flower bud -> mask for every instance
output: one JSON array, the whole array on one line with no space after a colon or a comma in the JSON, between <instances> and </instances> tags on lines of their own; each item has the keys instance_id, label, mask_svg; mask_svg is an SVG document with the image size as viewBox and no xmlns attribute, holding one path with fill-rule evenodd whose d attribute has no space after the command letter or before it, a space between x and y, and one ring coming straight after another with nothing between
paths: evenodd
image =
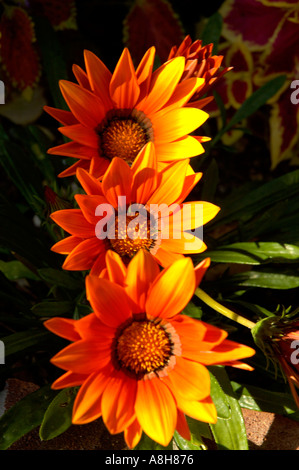
<instances>
[{"instance_id":1,"label":"flower bud","mask_svg":"<svg viewBox=\"0 0 299 470\"><path fill-rule=\"evenodd\" d=\"M272 316L259 321L251 331L256 344L272 362L279 364L280 368L290 387L295 403L299 408L299 397L296 388L299 388L299 321L284 317Z\"/></svg>"},{"instance_id":2,"label":"flower bud","mask_svg":"<svg viewBox=\"0 0 299 470\"><path fill-rule=\"evenodd\" d=\"M72 204L68 201L62 198L56 193L48 186L44 186L44 194L49 214L55 211L65 209L69 209L73 207Z\"/></svg>"},{"instance_id":3,"label":"flower bud","mask_svg":"<svg viewBox=\"0 0 299 470\"><path fill-rule=\"evenodd\" d=\"M213 48L213 44L202 46L202 41L198 40L192 42L191 36L186 36L179 47L173 46L170 52L168 59L173 59L171 58L182 56L186 59L184 72L181 81L185 80L191 77L203 78L205 80L203 85L201 85L190 100L191 103L203 97L218 80L226 73L234 67L221 68L221 64L223 59L223 56L212 55ZM210 97L207 102L204 100L201 101L205 105L214 98Z\"/></svg>"}]
</instances>

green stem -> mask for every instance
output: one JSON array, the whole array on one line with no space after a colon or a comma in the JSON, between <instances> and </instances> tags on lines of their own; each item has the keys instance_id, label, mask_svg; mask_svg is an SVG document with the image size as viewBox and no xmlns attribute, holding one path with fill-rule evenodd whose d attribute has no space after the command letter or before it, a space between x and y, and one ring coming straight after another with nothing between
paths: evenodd
<instances>
[{"instance_id":1,"label":"green stem","mask_svg":"<svg viewBox=\"0 0 299 470\"><path fill-rule=\"evenodd\" d=\"M197 288L195 292L195 295L201 300L213 309L230 319L237 322L242 325L247 327L251 329L255 326L255 323L239 315L220 304L216 301L213 299L201 289Z\"/></svg>"}]
</instances>

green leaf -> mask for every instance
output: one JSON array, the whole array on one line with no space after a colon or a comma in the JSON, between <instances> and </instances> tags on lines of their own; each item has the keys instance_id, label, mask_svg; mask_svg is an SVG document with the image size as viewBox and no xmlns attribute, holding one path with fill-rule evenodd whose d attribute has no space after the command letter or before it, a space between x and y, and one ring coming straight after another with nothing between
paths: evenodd
<instances>
[{"instance_id":1,"label":"green leaf","mask_svg":"<svg viewBox=\"0 0 299 470\"><path fill-rule=\"evenodd\" d=\"M259 265L267 261L278 263L282 263L295 261L298 262L299 258L299 247L294 245L271 242L242 242L225 246L214 251L208 251L202 256L198 257L198 259L210 257L212 262L245 264L254 265Z\"/></svg>"},{"instance_id":2,"label":"green leaf","mask_svg":"<svg viewBox=\"0 0 299 470\"><path fill-rule=\"evenodd\" d=\"M238 220L251 217L256 214L261 213L267 208L280 201L285 201L289 200L293 197L299 195L299 170L295 170L272 180L253 189L246 189L243 194L235 193L223 203L221 205L221 210L215 219L211 222L211 226L227 223L233 220ZM298 210L296 214L298 221ZM292 205L290 209L292 210Z\"/></svg>"},{"instance_id":3,"label":"green leaf","mask_svg":"<svg viewBox=\"0 0 299 470\"><path fill-rule=\"evenodd\" d=\"M42 421L45 412L47 408L57 392L50 389L50 386L45 386L22 399L4 413L0 419L0 450L7 450L10 446L24 435L39 426Z\"/></svg>"},{"instance_id":4,"label":"green leaf","mask_svg":"<svg viewBox=\"0 0 299 470\"><path fill-rule=\"evenodd\" d=\"M265 84L252 94L242 105L236 112L232 118L229 122L216 136L211 145L213 145L229 130L241 121L247 118L253 114L273 96L279 91L285 82L286 78L283 74L280 76L276 77Z\"/></svg>"},{"instance_id":5,"label":"green leaf","mask_svg":"<svg viewBox=\"0 0 299 470\"><path fill-rule=\"evenodd\" d=\"M208 424L194 419L186 416L186 418L191 435L191 439L192 440L188 441L181 437L177 431L176 431L174 435L174 439L178 447L182 450L207 450L207 446L202 439L205 438L212 440L213 438Z\"/></svg>"},{"instance_id":6,"label":"green leaf","mask_svg":"<svg viewBox=\"0 0 299 470\"><path fill-rule=\"evenodd\" d=\"M238 398L239 403L242 408L250 409L251 410L267 412L279 414L287 416L299 422L299 411L291 394L289 393L279 392L261 388L253 385L242 385L232 381L232 386Z\"/></svg>"},{"instance_id":7,"label":"green leaf","mask_svg":"<svg viewBox=\"0 0 299 470\"><path fill-rule=\"evenodd\" d=\"M42 268L38 269L38 273L42 279L46 282L51 285L60 286L72 290L76 290L84 287L84 283L80 280L75 278L72 274L59 270L52 268Z\"/></svg>"},{"instance_id":8,"label":"green leaf","mask_svg":"<svg viewBox=\"0 0 299 470\"><path fill-rule=\"evenodd\" d=\"M68 314L72 314L74 309L74 302L70 301L44 301L34 305L31 309L34 314L42 317L57 316L67 315Z\"/></svg>"},{"instance_id":9,"label":"green leaf","mask_svg":"<svg viewBox=\"0 0 299 470\"><path fill-rule=\"evenodd\" d=\"M70 427L72 423L72 412L74 400L76 396L77 389L73 388L66 388L59 392L55 397L48 407L46 411L40 427L39 433L41 440L49 440L54 438L66 431Z\"/></svg>"},{"instance_id":10,"label":"green leaf","mask_svg":"<svg viewBox=\"0 0 299 470\"><path fill-rule=\"evenodd\" d=\"M46 330L36 329L30 329L20 332L14 333L10 335L0 338L4 342L5 348L5 355L7 356L43 343L50 337L50 333Z\"/></svg>"},{"instance_id":11,"label":"green leaf","mask_svg":"<svg viewBox=\"0 0 299 470\"><path fill-rule=\"evenodd\" d=\"M209 18L206 24L201 36L202 44L205 45L212 43L213 43L213 55L217 54L218 44L221 34L223 21L222 16L217 12L212 15Z\"/></svg>"},{"instance_id":12,"label":"green leaf","mask_svg":"<svg viewBox=\"0 0 299 470\"><path fill-rule=\"evenodd\" d=\"M78 320L83 317L91 313L92 313L92 309L90 305L88 304L82 304L79 302L78 302L75 307L73 315L73 319Z\"/></svg>"},{"instance_id":13,"label":"green leaf","mask_svg":"<svg viewBox=\"0 0 299 470\"><path fill-rule=\"evenodd\" d=\"M201 308L197 306L192 302L190 301L186 307L184 309L182 313L191 317L196 318L201 318L203 313Z\"/></svg>"},{"instance_id":14,"label":"green leaf","mask_svg":"<svg viewBox=\"0 0 299 470\"><path fill-rule=\"evenodd\" d=\"M287 289L291 289L299 287L299 271L297 275L295 272L284 272L280 273L269 269L265 269L258 271L250 271L246 273L238 274L232 277L231 280L239 286L254 287L274 289L284 290Z\"/></svg>"},{"instance_id":15,"label":"green leaf","mask_svg":"<svg viewBox=\"0 0 299 470\"><path fill-rule=\"evenodd\" d=\"M187 424L188 422L189 429L195 441L196 440L201 440L201 438L206 438L212 440L213 438L210 429L209 424L206 423L195 419L188 416L186 416Z\"/></svg>"},{"instance_id":16,"label":"green leaf","mask_svg":"<svg viewBox=\"0 0 299 470\"><path fill-rule=\"evenodd\" d=\"M1 260L0 261L0 271L5 275L8 280L13 281L24 278L27 279L36 280L40 279L33 272L22 263L20 261L16 260L6 262Z\"/></svg>"},{"instance_id":17,"label":"green leaf","mask_svg":"<svg viewBox=\"0 0 299 470\"><path fill-rule=\"evenodd\" d=\"M211 431L219 449L220 450L248 450L248 444L245 426L241 408L237 400L234 396L233 390L228 377L224 368L220 366L209 367L211 378L211 396L217 410L217 424L210 424Z\"/></svg>"},{"instance_id":18,"label":"green leaf","mask_svg":"<svg viewBox=\"0 0 299 470\"><path fill-rule=\"evenodd\" d=\"M194 438L191 434L191 439L192 440L188 441L181 436L180 435L176 430L174 434L174 439L177 446L180 450L208 450L208 449L205 443L199 438Z\"/></svg>"}]
</instances>

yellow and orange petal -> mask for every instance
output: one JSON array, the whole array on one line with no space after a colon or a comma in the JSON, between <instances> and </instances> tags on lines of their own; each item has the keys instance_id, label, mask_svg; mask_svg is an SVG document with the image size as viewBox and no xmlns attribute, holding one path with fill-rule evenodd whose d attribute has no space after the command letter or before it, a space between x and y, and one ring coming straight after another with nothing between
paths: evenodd
<instances>
[{"instance_id":1,"label":"yellow and orange petal","mask_svg":"<svg viewBox=\"0 0 299 470\"><path fill-rule=\"evenodd\" d=\"M131 168L123 159L115 157L100 182L82 169L78 170L77 176L87 194L79 194L75 196L79 209L62 210L54 212L50 217L71 236L57 243L51 248L55 252L68 255L63 265L64 270L82 270L91 269L93 274L99 274L105 267L105 252L111 248L127 262L141 249L149 251L161 265L165 267L189 254L202 252L207 248L202 239L202 226L214 218L219 211L219 207L204 201L191 201L183 204L183 199L187 196L202 174L189 174L189 160L178 161L167 166L163 171L157 172L154 144L149 143L140 152Z\"/></svg>"},{"instance_id":2,"label":"yellow and orange petal","mask_svg":"<svg viewBox=\"0 0 299 470\"><path fill-rule=\"evenodd\" d=\"M155 53L154 47L148 50L135 71L129 50L125 48L112 74L99 58L89 51L84 52L86 72L79 67L73 69L79 83L60 80L61 91L70 111L59 110L46 106L44 110L64 125L58 130L72 141L49 149L49 154L69 156L80 159L73 166L65 170L60 176L75 174L78 167L86 168L95 177L102 177L109 164L115 157L122 158L131 165L140 151L148 142L152 142L156 150L156 156L159 166L174 161L188 159L204 153L203 140L189 135L204 123L208 117L206 112L186 105L204 79L193 77L180 83L185 64L185 57L177 57L161 65L157 70L153 71L153 64Z\"/></svg>"},{"instance_id":3,"label":"yellow and orange petal","mask_svg":"<svg viewBox=\"0 0 299 470\"><path fill-rule=\"evenodd\" d=\"M205 422L216 423L217 413L210 396L210 377L206 365L223 363L238 364L242 358L252 356L255 352L251 348L226 340L227 333L215 327L181 314L179 310L188 303L196 285L196 275L191 259L185 259L160 272L157 264L148 253L140 251L127 267L123 266L120 286L111 280L93 276L87 276L87 295L94 312L79 320L53 318L45 322L45 326L51 331L73 342L53 357L52 363L66 371L51 387L58 389L74 385L81 385L74 404L72 421L76 425L90 422L101 416L111 434L123 432L128 446L132 448L139 442L142 431L154 440L164 446L168 445L176 428L186 439L190 437L185 415ZM110 275L114 280L118 275L123 261L114 254L106 255L111 258ZM185 280L191 281L191 285L177 293L177 286L181 281L181 273L185 273ZM135 281L135 290L131 291L128 284ZM135 312L130 307L139 303L138 308ZM170 305L166 300L176 298ZM144 276L148 271L152 274ZM180 297L179 306L176 301ZM201 269L207 269L202 264Z\"/></svg>"}]
</instances>

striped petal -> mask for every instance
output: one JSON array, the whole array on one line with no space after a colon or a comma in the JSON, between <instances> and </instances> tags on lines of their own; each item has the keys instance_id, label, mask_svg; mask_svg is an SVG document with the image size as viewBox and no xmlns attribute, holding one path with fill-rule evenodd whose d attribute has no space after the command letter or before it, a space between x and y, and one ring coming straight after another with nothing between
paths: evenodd
<instances>
[{"instance_id":1,"label":"striped petal","mask_svg":"<svg viewBox=\"0 0 299 470\"><path fill-rule=\"evenodd\" d=\"M140 249L139 251L129 264L127 269L126 282L127 286L126 291L133 302L134 308L134 312L145 312L145 306L148 293L150 287L160 272L159 266L150 253Z\"/></svg>"},{"instance_id":2,"label":"striped petal","mask_svg":"<svg viewBox=\"0 0 299 470\"><path fill-rule=\"evenodd\" d=\"M58 177L63 178L61 177L66 177L70 176L75 175L78 168L82 168L88 170L90 166L90 160L86 160L80 159L79 161L72 165L70 167L58 174Z\"/></svg>"},{"instance_id":3,"label":"striped petal","mask_svg":"<svg viewBox=\"0 0 299 470\"><path fill-rule=\"evenodd\" d=\"M174 163L166 167L160 174L161 180L155 192L151 196L148 200L148 205L153 205L152 209L155 211L154 205L170 206L173 202L179 198L184 184L184 177L186 173L189 162L188 160L183 160ZM156 208L159 210L159 207Z\"/></svg>"},{"instance_id":4,"label":"striped petal","mask_svg":"<svg viewBox=\"0 0 299 470\"><path fill-rule=\"evenodd\" d=\"M125 198L122 207L126 207L131 201L131 193L132 177L132 173L128 164L123 160L117 157L115 157L112 161L108 169L103 178L102 182L102 186L105 196L112 206L116 208L122 203L119 201L119 197Z\"/></svg>"},{"instance_id":5,"label":"striped petal","mask_svg":"<svg viewBox=\"0 0 299 470\"><path fill-rule=\"evenodd\" d=\"M96 128L101 122L104 119L106 112L99 98L95 95L79 85L62 79L59 83L61 91L70 109L77 120L87 127Z\"/></svg>"},{"instance_id":6,"label":"striped petal","mask_svg":"<svg viewBox=\"0 0 299 470\"><path fill-rule=\"evenodd\" d=\"M86 127L81 124L72 125L58 128L58 129L62 134L80 144L88 146L98 150L99 147L99 138L96 132L92 129Z\"/></svg>"},{"instance_id":7,"label":"striped petal","mask_svg":"<svg viewBox=\"0 0 299 470\"><path fill-rule=\"evenodd\" d=\"M80 340L73 343L66 347L55 355L51 360L53 364L65 370L69 370L81 374L92 374L96 372L110 364L111 360L111 345L112 344L98 341L95 337L95 341L84 340Z\"/></svg>"},{"instance_id":8,"label":"striped petal","mask_svg":"<svg viewBox=\"0 0 299 470\"><path fill-rule=\"evenodd\" d=\"M96 372L89 376L80 388L75 400L73 408L73 412L72 421L75 424L85 424L90 422L96 419L101 416L101 396L106 386L110 382L110 377L109 373L107 374L103 371L99 372Z\"/></svg>"},{"instance_id":9,"label":"striped petal","mask_svg":"<svg viewBox=\"0 0 299 470\"><path fill-rule=\"evenodd\" d=\"M106 252L103 250L98 256L93 265L90 271L90 274L96 276L100 276L102 273L105 268L106 270Z\"/></svg>"},{"instance_id":10,"label":"striped petal","mask_svg":"<svg viewBox=\"0 0 299 470\"><path fill-rule=\"evenodd\" d=\"M93 195L101 195L103 194L101 184L98 180L85 170L81 168L79 168L76 174L77 177L86 194Z\"/></svg>"},{"instance_id":11,"label":"striped petal","mask_svg":"<svg viewBox=\"0 0 299 470\"><path fill-rule=\"evenodd\" d=\"M138 103L137 108L143 111L146 115L150 116L165 105L171 97L178 84L184 70L185 60L183 57L177 57L159 67L152 75L150 88L148 94L143 102Z\"/></svg>"},{"instance_id":12,"label":"striped petal","mask_svg":"<svg viewBox=\"0 0 299 470\"><path fill-rule=\"evenodd\" d=\"M166 113L168 111L175 108L181 107L188 103L188 102L194 94L199 88L199 87L205 83L205 80L202 78L189 78L191 79L184 80L178 84L174 92L169 100L166 104L164 109Z\"/></svg>"},{"instance_id":13,"label":"striped petal","mask_svg":"<svg viewBox=\"0 0 299 470\"><path fill-rule=\"evenodd\" d=\"M85 71L79 66L75 64L74 64L72 68L72 70L76 78L79 85L83 88L89 91L91 91L91 88L89 80L87 75Z\"/></svg>"},{"instance_id":14,"label":"striped petal","mask_svg":"<svg viewBox=\"0 0 299 470\"><path fill-rule=\"evenodd\" d=\"M95 261L99 254L105 250L105 246L103 241L99 240L95 237L83 241L76 246L67 257L64 262L62 268L68 270L74 270L78 271L91 269Z\"/></svg>"},{"instance_id":15,"label":"striped petal","mask_svg":"<svg viewBox=\"0 0 299 470\"><path fill-rule=\"evenodd\" d=\"M155 441L164 446L168 445L173 435L176 426L177 418L177 410L175 400L172 394L166 385L159 378L155 378L151 380L142 380L138 381L137 398L136 396L135 410L138 421L146 434Z\"/></svg>"},{"instance_id":16,"label":"striped petal","mask_svg":"<svg viewBox=\"0 0 299 470\"><path fill-rule=\"evenodd\" d=\"M186 440L188 441L191 440L191 435L188 424L186 420L186 418L184 414L181 410L178 409L177 412L177 422L176 429L181 436Z\"/></svg>"},{"instance_id":17,"label":"striped petal","mask_svg":"<svg viewBox=\"0 0 299 470\"><path fill-rule=\"evenodd\" d=\"M99 158L99 156L98 155L93 158L92 158L89 171L92 176L96 178L100 178L101 179L104 175L109 166L109 162L107 159L103 158Z\"/></svg>"},{"instance_id":18,"label":"striped petal","mask_svg":"<svg viewBox=\"0 0 299 470\"><path fill-rule=\"evenodd\" d=\"M109 92L109 86L112 75L111 73L102 61L94 54L90 51L86 50L84 52L84 56L87 74L90 82L91 88L94 92L100 99L104 107L107 111L113 108L113 103L110 97Z\"/></svg>"},{"instance_id":19,"label":"striped petal","mask_svg":"<svg viewBox=\"0 0 299 470\"><path fill-rule=\"evenodd\" d=\"M180 238L170 238L162 240L161 247L166 250L169 250L175 253L185 254L188 255L197 253L201 253L207 249L206 244L199 238L195 235L188 232L182 232Z\"/></svg>"},{"instance_id":20,"label":"striped petal","mask_svg":"<svg viewBox=\"0 0 299 470\"><path fill-rule=\"evenodd\" d=\"M205 274L207 269L209 268L211 260L209 259L211 258L207 258L202 261L195 267L196 285L197 286L200 284Z\"/></svg>"},{"instance_id":21,"label":"striped petal","mask_svg":"<svg viewBox=\"0 0 299 470\"><path fill-rule=\"evenodd\" d=\"M164 380L167 380L168 385L175 397L179 394L187 400L195 401L203 399L210 395L210 377L208 369L206 367L199 363L187 360L178 356L176 358L176 364L174 368Z\"/></svg>"},{"instance_id":22,"label":"striped petal","mask_svg":"<svg viewBox=\"0 0 299 470\"><path fill-rule=\"evenodd\" d=\"M125 375L121 371L113 375L113 376L105 388L103 392L101 403L103 421L107 427L111 434L120 433L131 424L135 419L135 413L134 408L137 389L137 381Z\"/></svg>"},{"instance_id":23,"label":"striped petal","mask_svg":"<svg viewBox=\"0 0 299 470\"><path fill-rule=\"evenodd\" d=\"M188 174L188 167L187 172L187 174L184 181L183 187L181 193L177 199L172 202L179 204L183 202L197 184L201 178L202 177L202 173L198 173Z\"/></svg>"},{"instance_id":24,"label":"striped petal","mask_svg":"<svg viewBox=\"0 0 299 470\"><path fill-rule=\"evenodd\" d=\"M66 238L61 240L55 244L51 247L51 251L62 254L69 254L79 243L83 241L83 239L78 237L72 236Z\"/></svg>"},{"instance_id":25,"label":"striped petal","mask_svg":"<svg viewBox=\"0 0 299 470\"><path fill-rule=\"evenodd\" d=\"M131 196L132 200L141 204L146 204L153 193L156 190L158 182L157 166L157 162L155 148L153 144L149 143L140 151L133 164L131 168L133 174L132 191Z\"/></svg>"},{"instance_id":26,"label":"striped petal","mask_svg":"<svg viewBox=\"0 0 299 470\"><path fill-rule=\"evenodd\" d=\"M94 312L89 314L82 317L78 320L76 320L75 328L78 333L82 339L88 339L92 340L96 337L100 337L101 336L107 340L107 341L112 342L114 338L115 334L115 329L109 327L101 322L95 314Z\"/></svg>"},{"instance_id":27,"label":"striped petal","mask_svg":"<svg viewBox=\"0 0 299 470\"><path fill-rule=\"evenodd\" d=\"M174 141L192 132L203 124L208 119L208 114L201 110L195 108L191 108L183 107L185 108L174 109L166 113L162 110L151 117L154 132L157 143L165 143Z\"/></svg>"},{"instance_id":28,"label":"striped petal","mask_svg":"<svg viewBox=\"0 0 299 470\"><path fill-rule=\"evenodd\" d=\"M101 205L105 209L109 207L106 198L102 195L91 195L75 194L75 198L83 214L87 221L95 227L100 218L104 216L103 211L104 210L98 210L98 208L101 209ZM112 208L110 209L111 215L114 215L114 209Z\"/></svg>"},{"instance_id":29,"label":"striped petal","mask_svg":"<svg viewBox=\"0 0 299 470\"><path fill-rule=\"evenodd\" d=\"M133 63L129 52L127 48L125 48L117 64L110 82L110 95L114 103L118 108L129 109L134 108L139 96L140 91Z\"/></svg>"},{"instance_id":30,"label":"striped petal","mask_svg":"<svg viewBox=\"0 0 299 470\"><path fill-rule=\"evenodd\" d=\"M184 259L184 255L172 252L160 246L156 253L154 255L155 259L159 262L160 265L166 268L172 264L176 261L182 259Z\"/></svg>"},{"instance_id":31,"label":"striped petal","mask_svg":"<svg viewBox=\"0 0 299 470\"><path fill-rule=\"evenodd\" d=\"M228 340L224 340L221 344L215 347L210 351L204 351L200 352L197 358L200 362L206 365L219 364L230 362L241 359L248 358L254 355L255 353L254 349L244 345Z\"/></svg>"},{"instance_id":32,"label":"striped petal","mask_svg":"<svg viewBox=\"0 0 299 470\"><path fill-rule=\"evenodd\" d=\"M172 162L178 160L187 159L201 154L204 152L204 148L198 140L191 136L185 136L178 139L173 142L163 143L156 142L156 151L160 161L167 162Z\"/></svg>"},{"instance_id":33,"label":"striped petal","mask_svg":"<svg viewBox=\"0 0 299 470\"><path fill-rule=\"evenodd\" d=\"M80 336L75 329L76 320L64 318L55 317L48 320L44 322L44 324L47 329L55 334L71 341L75 341L80 339Z\"/></svg>"},{"instance_id":34,"label":"striped petal","mask_svg":"<svg viewBox=\"0 0 299 470\"><path fill-rule=\"evenodd\" d=\"M139 442L141 438L142 434L142 429L140 425L137 420L136 418L131 424L131 425L127 427L124 431L124 437L127 444L130 449L133 449Z\"/></svg>"},{"instance_id":35,"label":"striped petal","mask_svg":"<svg viewBox=\"0 0 299 470\"><path fill-rule=\"evenodd\" d=\"M199 421L210 423L217 423L217 411L212 399L208 397L200 401L189 401L185 400L181 397L177 399L179 409L180 409L188 416Z\"/></svg>"},{"instance_id":36,"label":"striped petal","mask_svg":"<svg viewBox=\"0 0 299 470\"><path fill-rule=\"evenodd\" d=\"M89 275L86 280L86 287L87 297L95 313L101 321L109 326L116 328L129 318L131 315L131 311L128 303L128 299L124 289L121 287L108 280L99 278L97 276Z\"/></svg>"},{"instance_id":37,"label":"striped petal","mask_svg":"<svg viewBox=\"0 0 299 470\"><path fill-rule=\"evenodd\" d=\"M57 390L64 388L71 387L75 387L80 385L86 380L87 376L84 374L80 374L69 371L68 371L60 377L53 382L51 386L52 389Z\"/></svg>"},{"instance_id":38,"label":"striped petal","mask_svg":"<svg viewBox=\"0 0 299 470\"><path fill-rule=\"evenodd\" d=\"M49 106L44 106L44 111L45 111L55 119L62 124L66 126L69 125L73 125L78 123L78 121L75 117L70 111L53 108Z\"/></svg>"},{"instance_id":39,"label":"striped petal","mask_svg":"<svg viewBox=\"0 0 299 470\"><path fill-rule=\"evenodd\" d=\"M140 89L140 102L142 98L148 94L154 62L155 56L155 47L152 47L147 50L139 64L136 70L136 75L137 79Z\"/></svg>"},{"instance_id":40,"label":"striped petal","mask_svg":"<svg viewBox=\"0 0 299 470\"><path fill-rule=\"evenodd\" d=\"M53 213L51 215L52 220L60 226L66 231L75 236L82 238L91 238L95 236L95 230L94 225L90 224L85 218L81 210L79 209L63 209L65 210L60 210Z\"/></svg>"},{"instance_id":41,"label":"striped petal","mask_svg":"<svg viewBox=\"0 0 299 470\"><path fill-rule=\"evenodd\" d=\"M126 281L127 269L121 258L117 253L112 250L108 250L106 254L106 263L108 279L109 279L113 282L121 286L125 287Z\"/></svg>"},{"instance_id":42,"label":"striped petal","mask_svg":"<svg viewBox=\"0 0 299 470\"><path fill-rule=\"evenodd\" d=\"M89 160L95 157L98 157L98 150L94 148L75 142L67 142L67 143L48 149L47 152L48 154L55 155L69 156L69 157L85 159Z\"/></svg>"},{"instance_id":43,"label":"striped petal","mask_svg":"<svg viewBox=\"0 0 299 470\"><path fill-rule=\"evenodd\" d=\"M155 317L159 316L163 318L171 318L182 311L193 296L195 289L195 277L193 264L190 258L185 258L175 262L169 267L163 270L153 283L149 291L146 306L146 311L150 316Z\"/></svg>"}]
</instances>

